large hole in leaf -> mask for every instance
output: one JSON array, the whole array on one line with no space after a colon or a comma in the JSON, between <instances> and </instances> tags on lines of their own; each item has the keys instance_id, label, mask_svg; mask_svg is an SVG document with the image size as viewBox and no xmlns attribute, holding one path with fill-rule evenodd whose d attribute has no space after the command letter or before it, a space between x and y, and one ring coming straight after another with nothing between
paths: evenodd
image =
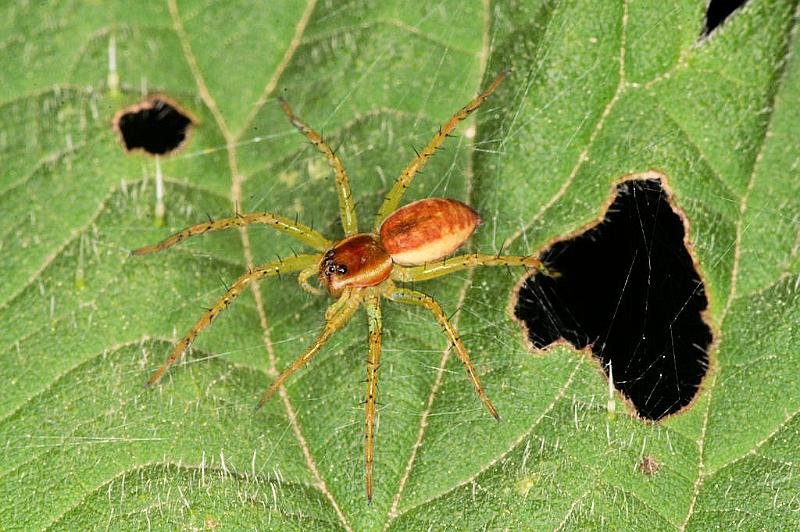
<instances>
[{"instance_id":1,"label":"large hole in leaf","mask_svg":"<svg viewBox=\"0 0 800 532\"><path fill-rule=\"evenodd\" d=\"M186 140L193 121L177 104L162 96L155 96L136 104L120 111L115 118L114 124L121 136L126 149L131 150L141 149L148 153L156 155L164 155L172 152L181 146Z\"/></svg>"},{"instance_id":2,"label":"large hole in leaf","mask_svg":"<svg viewBox=\"0 0 800 532\"><path fill-rule=\"evenodd\" d=\"M702 36L708 36L717 27L721 24L735 11L745 4L748 0L709 0L706 14L706 22Z\"/></svg>"},{"instance_id":3,"label":"large hole in leaf","mask_svg":"<svg viewBox=\"0 0 800 532\"><path fill-rule=\"evenodd\" d=\"M655 420L681 409L692 401L706 372L708 361L707 349L712 341L712 332L701 315L708 305L704 287L684 242L685 231L682 219L671 206L669 198L658 179L626 181L618 185L615 198L601 223L570 239L555 243L542 254L543 261L558 275L550 277L539 274L524 280L519 292L514 314L526 325L530 341L537 348L545 348L562 338L579 349L589 346L608 374L612 374L615 387L627 397L642 417Z\"/></svg>"}]
</instances>

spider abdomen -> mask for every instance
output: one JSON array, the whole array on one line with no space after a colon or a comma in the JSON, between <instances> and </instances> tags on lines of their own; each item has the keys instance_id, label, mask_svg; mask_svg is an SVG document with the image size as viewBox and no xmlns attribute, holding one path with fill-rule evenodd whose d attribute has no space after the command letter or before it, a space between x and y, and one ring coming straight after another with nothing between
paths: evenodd
<instances>
[{"instance_id":1,"label":"spider abdomen","mask_svg":"<svg viewBox=\"0 0 800 532\"><path fill-rule=\"evenodd\" d=\"M382 246L391 257L394 262L403 265L423 264L441 259L451 254L465 242L481 222L481 218L475 210L460 201L442 198L430 198L411 203L397 210L384 220L380 228L380 237Z\"/></svg>"},{"instance_id":2,"label":"spider abdomen","mask_svg":"<svg viewBox=\"0 0 800 532\"><path fill-rule=\"evenodd\" d=\"M325 254L320 264L319 276L321 281L326 287L331 295L338 297L345 287L366 287L378 285L390 276L392 268L392 259L382 246L376 235L364 233L359 233L348 237L337 243L329 250Z\"/></svg>"}]
</instances>

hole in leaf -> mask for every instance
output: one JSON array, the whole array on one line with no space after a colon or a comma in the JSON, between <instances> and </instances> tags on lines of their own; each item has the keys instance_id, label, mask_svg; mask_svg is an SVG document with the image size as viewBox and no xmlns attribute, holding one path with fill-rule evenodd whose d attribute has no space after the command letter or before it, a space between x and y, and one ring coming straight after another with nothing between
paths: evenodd
<instances>
[{"instance_id":1,"label":"hole in leaf","mask_svg":"<svg viewBox=\"0 0 800 532\"><path fill-rule=\"evenodd\" d=\"M735 11L745 4L748 0L710 0L706 12L706 22L702 36L708 36L717 27L721 24Z\"/></svg>"},{"instance_id":2,"label":"hole in leaf","mask_svg":"<svg viewBox=\"0 0 800 532\"><path fill-rule=\"evenodd\" d=\"M187 113L183 112L178 104L163 96L153 96L147 100L133 105L118 112L114 119L114 126L120 134L127 151L141 149L150 154L157 155L163 155L173 152L185 142L189 133L189 128L194 122Z\"/></svg>"},{"instance_id":3,"label":"hole in leaf","mask_svg":"<svg viewBox=\"0 0 800 532\"><path fill-rule=\"evenodd\" d=\"M708 361L707 349L713 334L701 315L708 305L704 287L684 242L684 225L657 178L625 181L617 186L615 197L602 222L568 240L556 242L540 256L558 276L532 275L521 284L514 314L524 324L533 347L544 349L562 338L578 349L590 347L595 357L599 358L607 375L612 374L615 387L626 396L642 417L655 420L679 410L692 401L706 372Z\"/></svg>"}]
</instances>

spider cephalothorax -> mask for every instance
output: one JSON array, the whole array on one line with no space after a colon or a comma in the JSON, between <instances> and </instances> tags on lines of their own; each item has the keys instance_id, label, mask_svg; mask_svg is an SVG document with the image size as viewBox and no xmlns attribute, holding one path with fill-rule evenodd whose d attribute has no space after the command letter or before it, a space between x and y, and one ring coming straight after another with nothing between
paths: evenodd
<instances>
[{"instance_id":1,"label":"spider cephalothorax","mask_svg":"<svg viewBox=\"0 0 800 532\"><path fill-rule=\"evenodd\" d=\"M298 282L304 290L320 296L323 292L309 283L309 279L316 276L329 294L338 299L325 311L325 325L311 346L280 374L264 394L257 406L263 405L285 380L309 361L335 332L346 324L363 303L369 324L369 351L365 413L365 458L367 499L372 500L372 478L378 370L381 353L382 316L381 299L425 308L433 314L463 365L478 395L495 419L499 417L483 388L464 345L447 316L433 298L421 292L405 287L406 283L424 281L476 266L518 266L543 268L535 257L486 254L466 254L444 259L462 246L481 222L479 215L466 204L452 199L433 198L417 201L398 209L402 197L415 176L431 157L456 125L480 106L505 78L504 72L493 80L486 90L470 102L441 127L430 142L403 171L385 198L376 216L373 233L359 232L348 176L340 159L316 132L295 116L287 104L281 100L282 108L292 122L329 161L335 170L341 220L345 235L343 239L333 242L311 228L285 217L270 213L241 214L234 217L198 224L173 235L160 243L134 250L132 254L139 255L162 250L193 236L216 230L259 223L269 225L312 247L316 253L283 258L263 265L243 275L232 284L221 298L205 313L176 346L164 364L149 378L148 385L155 384L169 367L184 353L196 336L212 322L252 282L289 272L298 272Z\"/></svg>"},{"instance_id":2,"label":"spider cephalothorax","mask_svg":"<svg viewBox=\"0 0 800 532\"><path fill-rule=\"evenodd\" d=\"M323 255L319 271L319 278L321 282L327 289L330 295L338 297L346 287L361 288L377 285L389 277L392 270L392 261L390 256L383 248L379 239L374 234L359 233L348 237L337 243Z\"/></svg>"}]
</instances>

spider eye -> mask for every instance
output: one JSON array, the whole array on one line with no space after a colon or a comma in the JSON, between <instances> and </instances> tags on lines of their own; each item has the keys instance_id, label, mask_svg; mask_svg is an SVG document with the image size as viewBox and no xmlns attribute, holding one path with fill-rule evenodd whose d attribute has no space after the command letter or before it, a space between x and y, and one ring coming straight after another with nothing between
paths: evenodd
<instances>
[{"instance_id":1,"label":"spider eye","mask_svg":"<svg viewBox=\"0 0 800 532\"><path fill-rule=\"evenodd\" d=\"M347 268L344 266L338 266L336 269L339 274L346 274L347 272Z\"/></svg>"},{"instance_id":2,"label":"spider eye","mask_svg":"<svg viewBox=\"0 0 800 532\"><path fill-rule=\"evenodd\" d=\"M335 273L337 269L335 265L329 265L327 269L328 272L332 274L333 273Z\"/></svg>"}]
</instances>

